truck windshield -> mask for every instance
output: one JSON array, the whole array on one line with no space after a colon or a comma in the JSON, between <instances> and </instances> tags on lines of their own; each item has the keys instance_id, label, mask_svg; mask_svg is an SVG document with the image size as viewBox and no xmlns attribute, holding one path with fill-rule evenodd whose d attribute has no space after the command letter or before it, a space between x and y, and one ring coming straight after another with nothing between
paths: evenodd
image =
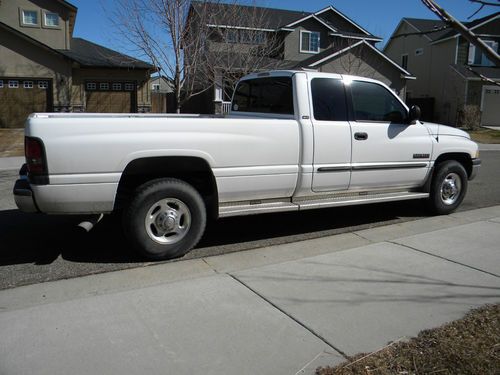
<instances>
[{"instance_id":1,"label":"truck windshield","mask_svg":"<svg viewBox=\"0 0 500 375\"><path fill-rule=\"evenodd\" d=\"M291 77L267 77L241 81L237 87L233 99L232 110L236 112L252 112L282 114L294 114L293 103L293 90Z\"/></svg>"}]
</instances>

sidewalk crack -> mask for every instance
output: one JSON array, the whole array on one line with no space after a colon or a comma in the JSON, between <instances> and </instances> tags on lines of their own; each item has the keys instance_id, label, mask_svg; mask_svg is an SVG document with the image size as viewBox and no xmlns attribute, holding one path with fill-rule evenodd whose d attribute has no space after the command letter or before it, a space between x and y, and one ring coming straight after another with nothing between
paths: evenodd
<instances>
[{"instance_id":1,"label":"sidewalk crack","mask_svg":"<svg viewBox=\"0 0 500 375\"><path fill-rule=\"evenodd\" d=\"M346 359L350 361L350 357L340 349L334 345L321 335L296 318L292 315L281 308L264 296L252 288L233 274L227 273L227 275L240 284L249 290L257 296L266 302L274 308L305 329L329 347L338 353Z\"/></svg>"},{"instance_id":2,"label":"sidewalk crack","mask_svg":"<svg viewBox=\"0 0 500 375\"><path fill-rule=\"evenodd\" d=\"M415 251L428 255L459 265L463 266L467 268L475 270L495 277L500 278L500 275L466 264L452 259L448 258L435 254L404 244L393 241L386 241L386 242L400 246L402 246Z\"/></svg>"}]
</instances>

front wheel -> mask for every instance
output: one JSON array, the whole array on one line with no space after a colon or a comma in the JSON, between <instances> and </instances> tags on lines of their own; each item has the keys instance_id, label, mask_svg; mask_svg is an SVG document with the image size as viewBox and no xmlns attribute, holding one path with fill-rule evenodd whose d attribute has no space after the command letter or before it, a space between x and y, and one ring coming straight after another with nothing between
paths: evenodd
<instances>
[{"instance_id":1,"label":"front wheel","mask_svg":"<svg viewBox=\"0 0 500 375\"><path fill-rule=\"evenodd\" d=\"M180 180L171 178L167 178L151 181L139 187L127 208L124 212L123 223L125 234L140 253L150 259L155 260L170 259L184 255L198 243L204 231L206 224L206 211L204 202L198 191L188 184Z\"/></svg>"},{"instance_id":2,"label":"front wheel","mask_svg":"<svg viewBox=\"0 0 500 375\"><path fill-rule=\"evenodd\" d=\"M467 174L463 166L459 162L452 160L445 161L438 165L432 181L429 200L431 210L436 214L447 214L452 212L460 205L464 198L467 190L467 182L468 184Z\"/></svg>"}]
</instances>

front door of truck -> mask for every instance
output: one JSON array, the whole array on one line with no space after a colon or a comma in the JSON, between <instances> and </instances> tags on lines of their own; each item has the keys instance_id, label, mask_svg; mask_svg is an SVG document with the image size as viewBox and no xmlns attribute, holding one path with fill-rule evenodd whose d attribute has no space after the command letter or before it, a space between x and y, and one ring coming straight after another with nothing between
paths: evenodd
<instances>
[{"instance_id":1,"label":"front door of truck","mask_svg":"<svg viewBox=\"0 0 500 375\"><path fill-rule=\"evenodd\" d=\"M348 120L347 104L344 85L340 75L336 78L313 77L310 83L312 102L312 120L314 136L314 153L313 168L312 191L317 192L348 190L351 174L351 132Z\"/></svg>"},{"instance_id":2,"label":"front door of truck","mask_svg":"<svg viewBox=\"0 0 500 375\"><path fill-rule=\"evenodd\" d=\"M397 187L406 188L421 185L427 175L432 149L432 140L426 128L418 122L412 125L408 123L408 110L390 90L379 83L368 81L358 81L354 80L346 84L347 97L352 99L351 123L352 139L352 154L351 163L352 171L350 185L351 190L367 190L375 188Z\"/></svg>"}]
</instances>

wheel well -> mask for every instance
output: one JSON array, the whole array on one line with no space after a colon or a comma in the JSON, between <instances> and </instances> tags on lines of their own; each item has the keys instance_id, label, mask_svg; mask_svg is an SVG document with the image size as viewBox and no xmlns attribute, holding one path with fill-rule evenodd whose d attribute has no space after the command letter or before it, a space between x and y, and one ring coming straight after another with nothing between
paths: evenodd
<instances>
[{"instance_id":1,"label":"wheel well","mask_svg":"<svg viewBox=\"0 0 500 375\"><path fill-rule=\"evenodd\" d=\"M149 181L155 179L167 177L174 178L185 181L194 187L200 194L204 200L207 208L207 217L216 218L218 214L218 192L215 178L209 165L204 159L195 157L152 157L138 159L131 161L126 167L121 176L115 200L114 210L119 210L123 208L131 198L136 188Z\"/></svg>"},{"instance_id":2,"label":"wheel well","mask_svg":"<svg viewBox=\"0 0 500 375\"><path fill-rule=\"evenodd\" d=\"M458 162L463 166L466 171L468 176L470 177L472 173L472 160L470 155L466 153L447 153L439 156L436 160L434 164L435 167L441 163L448 160L454 160Z\"/></svg>"}]
</instances>

